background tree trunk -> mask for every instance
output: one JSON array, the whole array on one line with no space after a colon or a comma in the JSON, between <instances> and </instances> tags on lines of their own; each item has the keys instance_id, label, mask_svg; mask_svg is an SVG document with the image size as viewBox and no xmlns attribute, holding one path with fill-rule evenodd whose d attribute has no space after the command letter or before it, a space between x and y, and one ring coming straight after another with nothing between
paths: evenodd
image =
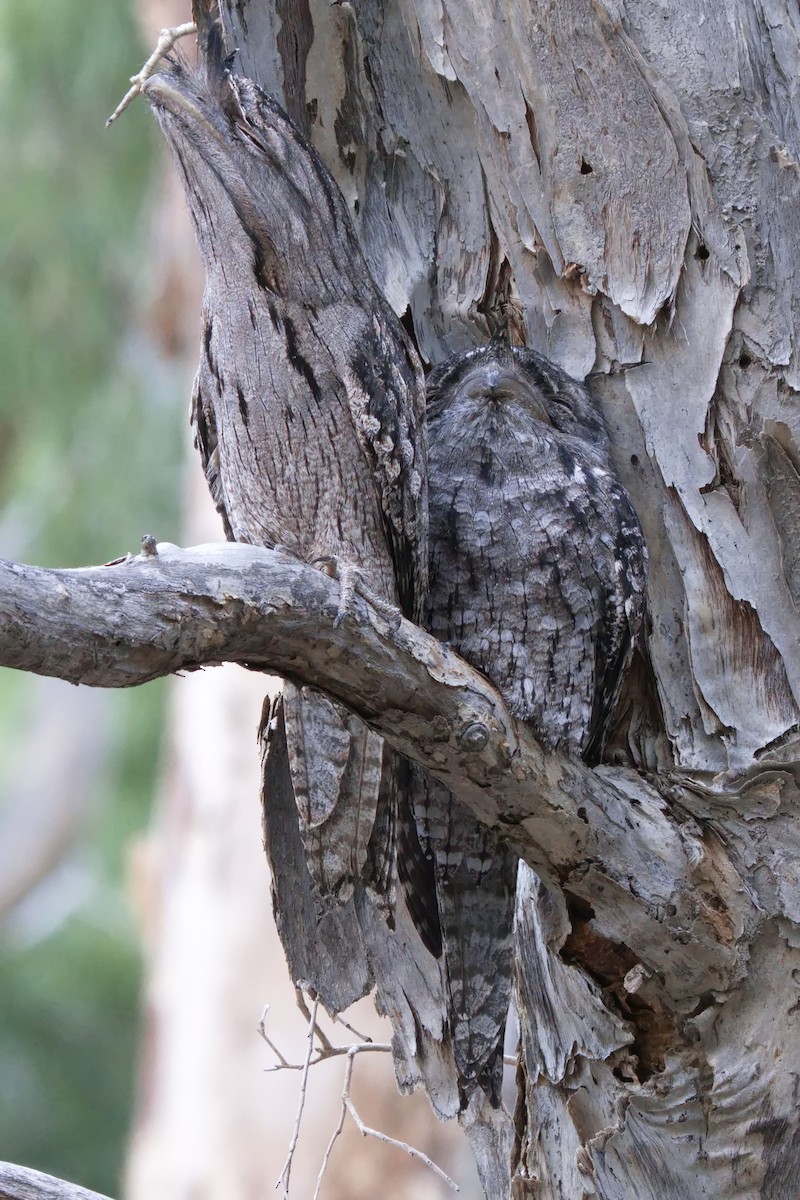
<instances>
[{"instance_id":1,"label":"background tree trunk","mask_svg":"<svg viewBox=\"0 0 800 1200\"><path fill-rule=\"evenodd\" d=\"M536 879L525 877L519 911L522 946L542 949L522 983L524 1114L520 1112L516 1196L576 1198L790 1197L800 1173L796 1079L800 1078L797 832L800 675L800 497L796 259L800 235L797 88L800 30L796 8L781 0L728 0L711 5L540 0L478 5L462 0L371 0L331 5L325 0L222 0L230 47L239 49L238 67L279 96L319 149L349 202L375 278L431 363L487 337L487 316L510 301L519 336L579 378L590 375L611 427L617 466L637 505L651 551L651 677L643 670L623 741L638 768L658 773L666 797L674 780L689 786L686 829L701 830L707 854L734 868L764 914L756 937L730 925L731 967L724 989L670 1001L625 945L624 931L584 901L571 904L569 929L532 903Z\"/></svg>"}]
</instances>

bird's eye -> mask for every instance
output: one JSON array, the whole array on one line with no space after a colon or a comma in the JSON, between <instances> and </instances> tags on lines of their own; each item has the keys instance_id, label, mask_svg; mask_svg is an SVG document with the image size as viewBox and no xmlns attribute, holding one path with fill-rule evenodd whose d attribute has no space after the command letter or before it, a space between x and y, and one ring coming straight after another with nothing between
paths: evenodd
<instances>
[{"instance_id":1,"label":"bird's eye","mask_svg":"<svg viewBox=\"0 0 800 1200\"><path fill-rule=\"evenodd\" d=\"M262 154L273 160L284 161L284 148L281 142L267 126L257 127L245 118L236 122L236 131L241 140L248 143Z\"/></svg>"},{"instance_id":2,"label":"bird's eye","mask_svg":"<svg viewBox=\"0 0 800 1200\"><path fill-rule=\"evenodd\" d=\"M241 121L237 123L236 130L241 139L249 142L261 151L265 149L262 140L249 123L245 121Z\"/></svg>"}]
</instances>

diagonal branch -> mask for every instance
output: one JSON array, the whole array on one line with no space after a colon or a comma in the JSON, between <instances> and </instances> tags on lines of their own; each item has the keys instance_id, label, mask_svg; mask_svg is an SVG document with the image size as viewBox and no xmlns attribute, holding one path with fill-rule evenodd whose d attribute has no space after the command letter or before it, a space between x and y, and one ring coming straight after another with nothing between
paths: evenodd
<instances>
[{"instance_id":1,"label":"diagonal branch","mask_svg":"<svg viewBox=\"0 0 800 1200\"><path fill-rule=\"evenodd\" d=\"M108 1200L108 1198L61 1179L15 1164L0 1162L0 1200Z\"/></svg>"},{"instance_id":2,"label":"diagonal branch","mask_svg":"<svg viewBox=\"0 0 800 1200\"><path fill-rule=\"evenodd\" d=\"M349 707L393 744L445 782L482 819L498 827L545 881L571 891L592 906L594 933L629 947L660 981L668 1004L731 985L743 970L743 936L752 930L758 915L718 840L705 838L697 825L646 781L627 768L595 768L543 751L527 727L515 721L493 687L449 649L406 620L396 627L358 598L352 604L352 617L336 628L339 585L321 572L279 552L238 544L218 544L186 550L145 539L143 554L103 567L55 571L0 561L0 664L95 686L126 687L187 669L231 661L313 685Z\"/></svg>"}]
</instances>

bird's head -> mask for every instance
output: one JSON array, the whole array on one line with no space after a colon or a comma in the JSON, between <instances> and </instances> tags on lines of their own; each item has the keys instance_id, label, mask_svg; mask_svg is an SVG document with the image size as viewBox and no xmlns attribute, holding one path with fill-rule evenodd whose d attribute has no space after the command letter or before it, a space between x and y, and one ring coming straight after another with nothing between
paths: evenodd
<instances>
[{"instance_id":1,"label":"bird's head","mask_svg":"<svg viewBox=\"0 0 800 1200\"><path fill-rule=\"evenodd\" d=\"M236 265L243 254L250 259L261 286L285 296L310 288L318 299L320 289L336 288L339 257L358 252L345 202L322 163L278 103L247 78L233 74L231 60L207 52L202 69L194 70L174 56L141 87L166 137L179 168L207 271L225 267L224 258L231 257ZM297 259L315 263L315 279L298 278ZM328 220L326 231L314 217L322 206Z\"/></svg>"},{"instance_id":2,"label":"bird's head","mask_svg":"<svg viewBox=\"0 0 800 1200\"><path fill-rule=\"evenodd\" d=\"M608 439L600 409L588 389L547 359L532 350L510 346L499 338L491 343L453 358L430 371L427 382L428 410L431 417L452 405L467 409L507 410L509 416L521 410L525 416L565 434L604 446Z\"/></svg>"}]
</instances>

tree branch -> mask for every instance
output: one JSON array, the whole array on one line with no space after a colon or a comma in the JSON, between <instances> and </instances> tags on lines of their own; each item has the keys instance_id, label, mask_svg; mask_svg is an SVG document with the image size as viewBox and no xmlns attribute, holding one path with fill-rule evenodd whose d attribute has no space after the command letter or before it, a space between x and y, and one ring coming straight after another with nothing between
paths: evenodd
<instances>
[{"instance_id":1,"label":"tree branch","mask_svg":"<svg viewBox=\"0 0 800 1200\"><path fill-rule=\"evenodd\" d=\"M498 827L542 878L579 896L593 907L593 932L630 947L654 974L652 986L669 1004L733 984L742 971L741 937L754 929L758 913L717 838L706 838L693 819L628 768L595 768L543 751L528 728L513 719L494 687L450 650L406 620L396 628L359 598L353 601L351 617L335 628L340 587L325 574L282 553L240 544L218 544L186 550L148 540L143 554L103 567L54 571L0 561L0 664L95 686L126 687L187 669L233 661L317 687L354 711L389 741L443 781L484 820Z\"/></svg>"},{"instance_id":2,"label":"tree branch","mask_svg":"<svg viewBox=\"0 0 800 1200\"><path fill-rule=\"evenodd\" d=\"M0 1162L0 1200L109 1200L105 1196L52 1176L15 1164Z\"/></svg>"}]
</instances>

